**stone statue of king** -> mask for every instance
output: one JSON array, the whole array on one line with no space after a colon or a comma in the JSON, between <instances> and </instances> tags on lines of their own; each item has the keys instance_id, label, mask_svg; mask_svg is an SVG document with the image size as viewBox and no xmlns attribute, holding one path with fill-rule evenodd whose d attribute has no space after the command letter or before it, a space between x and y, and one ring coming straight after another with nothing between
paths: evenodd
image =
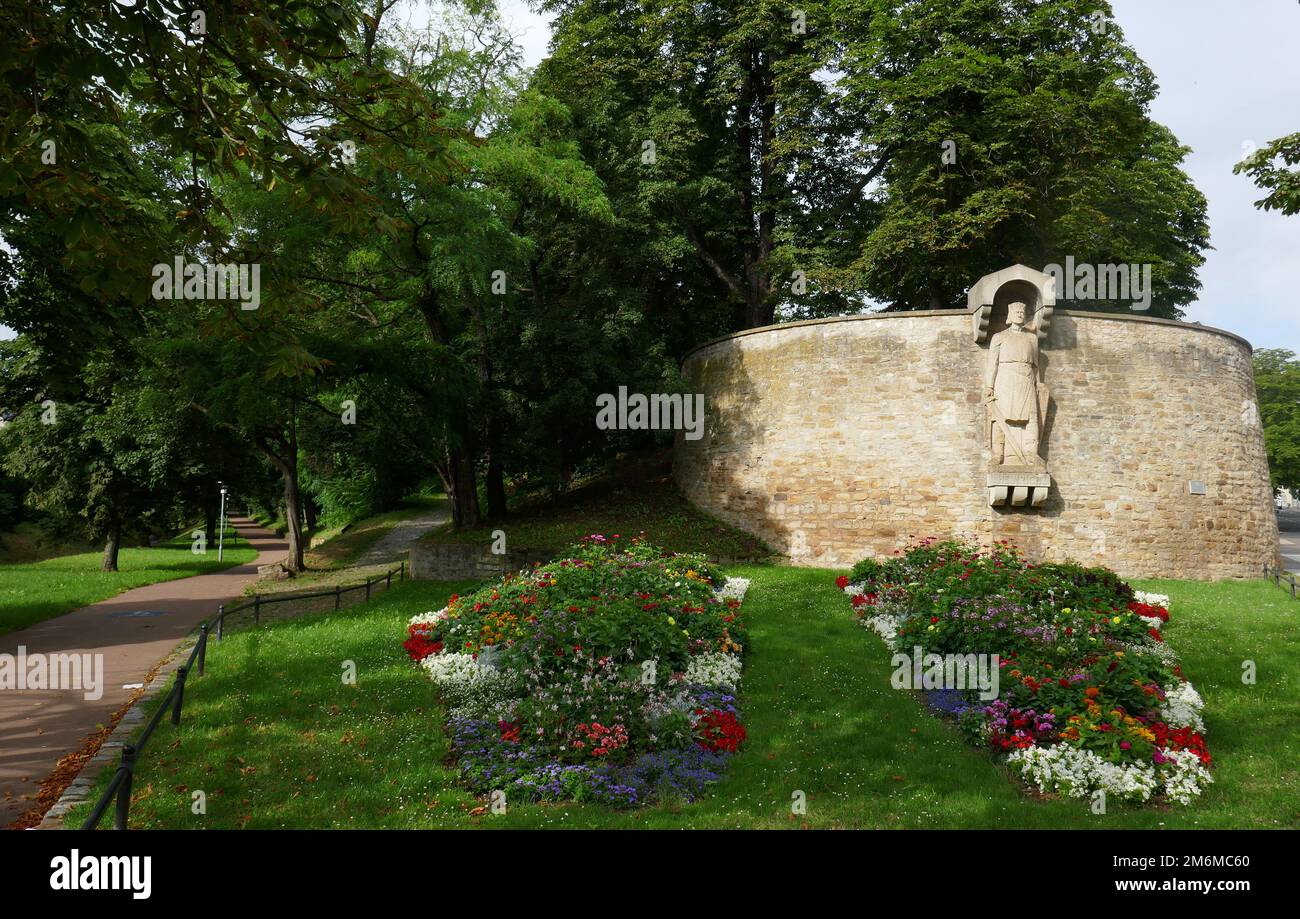
<instances>
[{"instance_id":1,"label":"stone statue of king","mask_svg":"<svg viewBox=\"0 0 1300 919\"><path fill-rule=\"evenodd\" d=\"M1026 305L1022 302L1011 302L1007 311L1009 327L991 337L988 351L984 383L984 401L989 413L989 442L994 466L1010 465L1045 470L1045 464L1039 455L1040 417L1043 392L1039 379L1038 333L1026 329Z\"/></svg>"}]
</instances>

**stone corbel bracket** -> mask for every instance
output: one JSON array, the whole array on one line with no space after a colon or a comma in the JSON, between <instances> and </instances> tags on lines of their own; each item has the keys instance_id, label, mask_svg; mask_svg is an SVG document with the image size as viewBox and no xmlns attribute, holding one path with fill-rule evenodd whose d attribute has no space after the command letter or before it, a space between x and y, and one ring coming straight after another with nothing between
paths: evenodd
<instances>
[{"instance_id":1,"label":"stone corbel bracket","mask_svg":"<svg viewBox=\"0 0 1300 919\"><path fill-rule=\"evenodd\" d=\"M1032 285L1038 292L1037 302L1034 306L1033 322L1040 346L1044 343L1048 333L1055 304L1055 279L1051 276L1024 265L1019 264L982 277L968 292L968 308L971 314L971 324L973 339L976 344L984 344L988 341L990 321L994 304L1000 289L1010 283L1015 282Z\"/></svg>"},{"instance_id":2,"label":"stone corbel bracket","mask_svg":"<svg viewBox=\"0 0 1300 919\"><path fill-rule=\"evenodd\" d=\"M1037 471L1004 471L996 470L989 473L987 483L990 507L1041 507L1046 500L1051 484L1051 476L1045 472Z\"/></svg>"}]
</instances>

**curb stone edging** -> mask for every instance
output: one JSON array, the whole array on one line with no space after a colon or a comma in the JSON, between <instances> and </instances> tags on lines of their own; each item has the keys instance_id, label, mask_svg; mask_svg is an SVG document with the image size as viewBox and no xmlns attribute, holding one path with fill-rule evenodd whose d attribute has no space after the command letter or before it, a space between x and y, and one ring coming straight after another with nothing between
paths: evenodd
<instances>
[{"instance_id":1,"label":"curb stone edging","mask_svg":"<svg viewBox=\"0 0 1300 919\"><path fill-rule=\"evenodd\" d=\"M144 688L123 714L114 728L101 744L99 749L83 766L77 776L45 814L41 823L32 829L45 830L79 829L65 825L64 817L73 807L90 801L90 794L104 771L118 768L122 748L146 721L144 705L162 695L169 682L167 678L177 670L193 648L194 640L189 640L175 648L155 672Z\"/></svg>"}]
</instances>

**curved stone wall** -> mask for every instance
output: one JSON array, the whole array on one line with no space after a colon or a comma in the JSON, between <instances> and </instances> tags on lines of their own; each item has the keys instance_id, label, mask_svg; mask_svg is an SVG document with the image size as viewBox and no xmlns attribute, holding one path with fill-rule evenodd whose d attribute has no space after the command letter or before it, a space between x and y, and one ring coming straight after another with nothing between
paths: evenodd
<instances>
[{"instance_id":1,"label":"curved stone wall","mask_svg":"<svg viewBox=\"0 0 1300 919\"><path fill-rule=\"evenodd\" d=\"M677 440L674 475L688 498L716 516L755 534L800 565L847 566L869 554L888 554L914 537L960 535L982 541L1009 539L1034 559L1105 565L1128 577L1214 578L1256 576L1277 557L1277 529L1248 344L1235 336L1205 327L1135 316L1056 311L1042 348L1043 377L1052 394L1041 442L1053 483L1042 507L990 507L985 477L990 466L982 394L985 349L972 340L970 314L964 311L881 314L788 324L745 332L704 345L687 356L683 369L693 391L705 394L706 424L701 440Z\"/></svg>"}]
</instances>

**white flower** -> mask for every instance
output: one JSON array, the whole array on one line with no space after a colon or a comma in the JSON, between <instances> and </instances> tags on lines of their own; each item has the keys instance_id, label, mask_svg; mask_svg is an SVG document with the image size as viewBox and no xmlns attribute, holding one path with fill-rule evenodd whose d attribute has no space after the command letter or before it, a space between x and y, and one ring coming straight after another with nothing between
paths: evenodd
<instances>
[{"instance_id":1,"label":"white flower","mask_svg":"<svg viewBox=\"0 0 1300 919\"><path fill-rule=\"evenodd\" d=\"M430 611L413 616L409 621L409 625L430 625L448 618L448 612L446 606L440 610L436 611Z\"/></svg>"},{"instance_id":2,"label":"white flower","mask_svg":"<svg viewBox=\"0 0 1300 919\"><path fill-rule=\"evenodd\" d=\"M863 625L875 631L890 649L895 647L899 630L902 623L903 618L883 613L864 617L862 621Z\"/></svg>"},{"instance_id":3,"label":"white flower","mask_svg":"<svg viewBox=\"0 0 1300 919\"><path fill-rule=\"evenodd\" d=\"M1127 652L1157 657L1164 663L1172 667L1178 663L1179 657L1176 651L1167 643L1154 641L1154 639L1149 639L1141 643L1119 643L1120 647Z\"/></svg>"},{"instance_id":4,"label":"white flower","mask_svg":"<svg viewBox=\"0 0 1300 919\"><path fill-rule=\"evenodd\" d=\"M1098 790L1122 799L1144 801L1161 789L1173 802L1186 805L1214 780L1192 751L1163 750L1164 763L1154 766L1143 763L1113 764L1089 751L1060 744L1052 747L1033 747L1013 752L1008 759L1026 780L1037 786L1040 792L1053 791L1077 798L1083 798Z\"/></svg>"},{"instance_id":5,"label":"white flower","mask_svg":"<svg viewBox=\"0 0 1300 919\"><path fill-rule=\"evenodd\" d=\"M427 656L420 664L439 688L453 715L459 717L488 717L508 698L512 678L508 672L483 665L470 654L451 652Z\"/></svg>"},{"instance_id":6,"label":"white flower","mask_svg":"<svg viewBox=\"0 0 1300 919\"><path fill-rule=\"evenodd\" d=\"M1135 601L1142 604L1153 606L1157 606L1169 609L1170 600L1167 595L1138 591L1134 591L1134 597Z\"/></svg>"},{"instance_id":7,"label":"white flower","mask_svg":"<svg viewBox=\"0 0 1300 919\"><path fill-rule=\"evenodd\" d=\"M1204 732L1205 726L1200 713L1204 706L1204 702L1190 682L1182 682L1176 685L1164 687L1166 698L1160 709L1161 719L1174 728L1190 727L1197 732Z\"/></svg>"},{"instance_id":8,"label":"white flower","mask_svg":"<svg viewBox=\"0 0 1300 919\"><path fill-rule=\"evenodd\" d=\"M1109 796L1127 800L1146 801L1158 788L1159 780L1154 767L1143 763L1113 764L1087 750L1080 750L1064 743L1048 747L1031 747L1013 752L1007 759L1026 780L1037 786L1040 792L1053 791L1077 798L1088 797L1093 791L1102 790Z\"/></svg>"},{"instance_id":9,"label":"white flower","mask_svg":"<svg viewBox=\"0 0 1300 919\"><path fill-rule=\"evenodd\" d=\"M750 579L739 577L727 577L723 586L715 591L715 596L722 600L734 599L742 602L750 586Z\"/></svg>"},{"instance_id":10,"label":"white flower","mask_svg":"<svg viewBox=\"0 0 1300 919\"><path fill-rule=\"evenodd\" d=\"M1166 762L1159 767L1165 792L1170 799L1184 805L1189 804L1193 797L1199 796L1205 786L1213 782L1213 778L1194 753L1190 751L1164 750L1162 755Z\"/></svg>"},{"instance_id":11,"label":"white flower","mask_svg":"<svg viewBox=\"0 0 1300 919\"><path fill-rule=\"evenodd\" d=\"M686 682L715 687L720 687L733 692L739 682L743 665L740 656L726 653L707 653L693 656L688 664L685 676Z\"/></svg>"}]
</instances>

